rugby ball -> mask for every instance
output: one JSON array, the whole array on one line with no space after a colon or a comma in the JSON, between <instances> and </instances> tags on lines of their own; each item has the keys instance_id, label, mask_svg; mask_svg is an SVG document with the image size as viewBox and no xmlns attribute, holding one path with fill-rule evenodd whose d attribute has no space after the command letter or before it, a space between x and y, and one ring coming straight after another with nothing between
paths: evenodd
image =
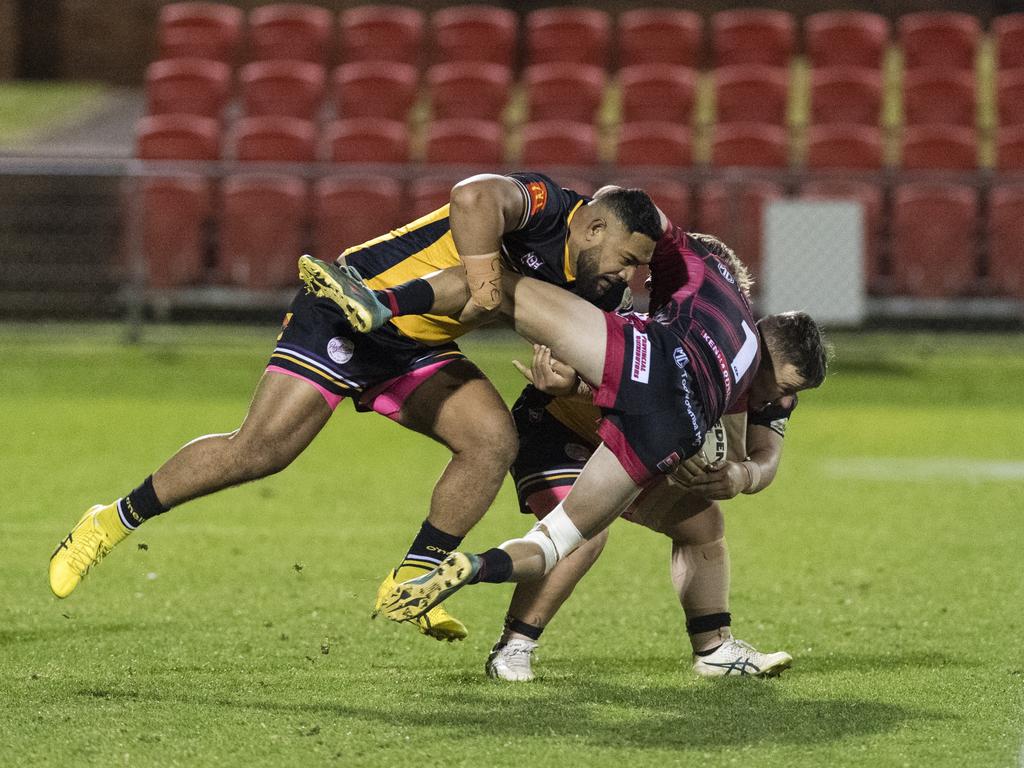
<instances>
[{"instance_id":1,"label":"rugby ball","mask_svg":"<svg viewBox=\"0 0 1024 768\"><path fill-rule=\"evenodd\" d=\"M707 431L703 444L694 458L703 463L705 467L709 467L725 460L727 455L727 440L726 431L720 419Z\"/></svg>"}]
</instances>

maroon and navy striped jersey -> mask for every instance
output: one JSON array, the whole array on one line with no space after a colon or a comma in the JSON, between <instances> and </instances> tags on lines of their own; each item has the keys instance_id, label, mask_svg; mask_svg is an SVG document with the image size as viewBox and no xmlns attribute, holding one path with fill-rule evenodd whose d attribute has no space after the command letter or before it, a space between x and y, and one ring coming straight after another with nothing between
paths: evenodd
<instances>
[{"instance_id":1,"label":"maroon and navy striped jersey","mask_svg":"<svg viewBox=\"0 0 1024 768\"><path fill-rule=\"evenodd\" d=\"M707 409L708 422L713 423L734 406L752 382L760 360L760 339L749 302L740 289L736 277L725 262L716 257L700 242L678 227L670 224L655 248L651 263L651 321L665 326L679 339L688 358L692 384Z\"/></svg>"}]
</instances>

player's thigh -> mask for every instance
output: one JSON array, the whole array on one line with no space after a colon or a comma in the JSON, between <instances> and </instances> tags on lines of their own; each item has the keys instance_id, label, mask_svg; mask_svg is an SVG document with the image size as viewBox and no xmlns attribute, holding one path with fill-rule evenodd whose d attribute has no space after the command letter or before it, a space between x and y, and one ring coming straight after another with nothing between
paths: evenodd
<instances>
[{"instance_id":1,"label":"player's thigh","mask_svg":"<svg viewBox=\"0 0 1024 768\"><path fill-rule=\"evenodd\" d=\"M678 542L692 544L706 543L721 538L724 534L724 517L719 505L679 486L662 481L652 487L628 510L625 517L631 521L663 534Z\"/></svg>"},{"instance_id":2,"label":"player's thigh","mask_svg":"<svg viewBox=\"0 0 1024 768\"><path fill-rule=\"evenodd\" d=\"M559 287L535 279L509 275L505 280L506 292L513 300L512 314L517 332L532 341L548 346L556 358L575 368L586 381L596 384L601 382L604 365L607 333L605 313L597 307Z\"/></svg>"},{"instance_id":3,"label":"player's thigh","mask_svg":"<svg viewBox=\"0 0 1024 768\"><path fill-rule=\"evenodd\" d=\"M402 425L431 437L447 446L454 452L473 450L485 451L489 455L498 454L510 464L515 455L516 435L512 418L500 395L483 373L470 360L460 359L445 365L419 386L404 402L396 420Z\"/></svg>"},{"instance_id":4,"label":"player's thigh","mask_svg":"<svg viewBox=\"0 0 1024 768\"><path fill-rule=\"evenodd\" d=\"M301 453L328 421L333 411L320 393L310 382L282 373L267 370L260 379L244 420L236 435L236 442L247 450L258 451L288 461Z\"/></svg>"}]
</instances>

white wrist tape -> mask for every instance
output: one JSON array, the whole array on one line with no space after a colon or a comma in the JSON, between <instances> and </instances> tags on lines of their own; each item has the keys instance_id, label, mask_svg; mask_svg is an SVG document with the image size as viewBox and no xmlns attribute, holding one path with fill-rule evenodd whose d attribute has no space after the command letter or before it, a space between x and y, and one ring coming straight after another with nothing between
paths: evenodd
<instances>
[{"instance_id":1,"label":"white wrist tape","mask_svg":"<svg viewBox=\"0 0 1024 768\"><path fill-rule=\"evenodd\" d=\"M529 541L539 546L543 553L545 564L545 575L550 572L559 561L565 558L586 540L566 514L563 506L560 502L550 513L532 527L521 539L504 542L501 547L516 541Z\"/></svg>"}]
</instances>

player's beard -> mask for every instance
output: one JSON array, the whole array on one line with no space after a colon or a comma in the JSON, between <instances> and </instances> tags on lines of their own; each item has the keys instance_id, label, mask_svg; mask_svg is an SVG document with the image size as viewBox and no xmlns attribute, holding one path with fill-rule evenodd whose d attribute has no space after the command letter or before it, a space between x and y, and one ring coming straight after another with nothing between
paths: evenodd
<instances>
[{"instance_id":1,"label":"player's beard","mask_svg":"<svg viewBox=\"0 0 1024 768\"><path fill-rule=\"evenodd\" d=\"M580 251L577 262L576 293L583 298L597 304L613 289L616 295L621 296L622 281L613 275L607 275L597 272L601 254L599 245Z\"/></svg>"}]
</instances>

